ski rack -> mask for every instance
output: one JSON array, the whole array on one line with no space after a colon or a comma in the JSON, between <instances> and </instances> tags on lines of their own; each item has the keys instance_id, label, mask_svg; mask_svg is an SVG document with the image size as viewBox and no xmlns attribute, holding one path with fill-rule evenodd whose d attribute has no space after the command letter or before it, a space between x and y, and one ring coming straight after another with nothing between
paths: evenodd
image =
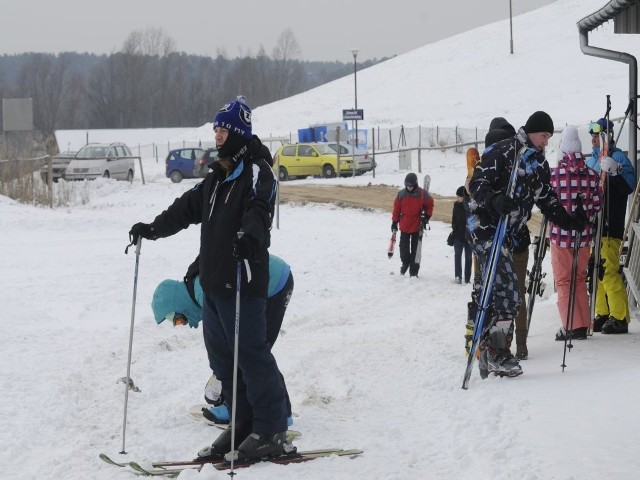
<instances>
[{"instance_id":1,"label":"ski rack","mask_svg":"<svg viewBox=\"0 0 640 480\"><path fill-rule=\"evenodd\" d=\"M638 181L635 190L628 219L620 249L620 262L623 276L627 284L627 290L634 298L636 305L640 305L640 181ZM625 240L627 240L626 251L625 250Z\"/></svg>"}]
</instances>

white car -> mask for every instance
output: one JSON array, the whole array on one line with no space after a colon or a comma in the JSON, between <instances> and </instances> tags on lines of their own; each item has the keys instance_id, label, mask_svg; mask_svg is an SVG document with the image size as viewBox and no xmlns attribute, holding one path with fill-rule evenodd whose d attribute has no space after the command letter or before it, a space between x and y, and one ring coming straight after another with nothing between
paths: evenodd
<instances>
[{"instance_id":1,"label":"white car","mask_svg":"<svg viewBox=\"0 0 640 480\"><path fill-rule=\"evenodd\" d=\"M138 158L133 156L128 146L122 143L111 143L107 144L99 143L90 143L81 148L69 164L64 175L66 180L74 180L93 179L101 177L122 180L132 181L134 177L135 167L135 159Z\"/></svg>"},{"instance_id":2,"label":"white car","mask_svg":"<svg viewBox=\"0 0 640 480\"><path fill-rule=\"evenodd\" d=\"M360 149L350 144L340 143L340 155L343 156L343 155L353 157L358 166L357 173L360 174L370 171L376 166L375 162L367 150ZM338 144L335 142L329 142L328 146L335 151L338 152Z\"/></svg>"}]
</instances>

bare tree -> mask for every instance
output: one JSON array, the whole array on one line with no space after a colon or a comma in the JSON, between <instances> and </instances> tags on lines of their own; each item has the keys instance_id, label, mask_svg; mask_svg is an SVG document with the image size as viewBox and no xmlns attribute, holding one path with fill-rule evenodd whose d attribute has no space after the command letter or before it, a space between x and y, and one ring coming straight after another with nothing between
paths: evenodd
<instances>
[{"instance_id":1,"label":"bare tree","mask_svg":"<svg viewBox=\"0 0 640 480\"><path fill-rule=\"evenodd\" d=\"M286 28L279 36L276 46L273 51L272 56L274 62L273 81L273 97L278 99L287 97L293 93L302 80L301 74L300 70L296 68L297 62L301 54L301 50L293 32L290 28Z\"/></svg>"},{"instance_id":2,"label":"bare tree","mask_svg":"<svg viewBox=\"0 0 640 480\"><path fill-rule=\"evenodd\" d=\"M118 126L118 120L121 116L122 100L119 94L120 90L118 86L119 72L118 58L114 55L108 55L105 60L92 70L88 76L86 83L85 94L88 102L87 115L88 128L114 128Z\"/></svg>"},{"instance_id":3,"label":"bare tree","mask_svg":"<svg viewBox=\"0 0 640 480\"><path fill-rule=\"evenodd\" d=\"M66 82L65 76L69 62L67 57L62 55L56 59L55 55L47 54L34 54L25 64L19 73L19 94L33 99L34 126L46 135L52 134L56 127L59 112L64 98Z\"/></svg>"},{"instance_id":4,"label":"bare tree","mask_svg":"<svg viewBox=\"0 0 640 480\"><path fill-rule=\"evenodd\" d=\"M127 38L123 44L122 53L133 55L147 55L152 56L165 57L174 52L176 43L172 37L165 33L163 28L149 27L145 29L133 31Z\"/></svg>"}]
</instances>

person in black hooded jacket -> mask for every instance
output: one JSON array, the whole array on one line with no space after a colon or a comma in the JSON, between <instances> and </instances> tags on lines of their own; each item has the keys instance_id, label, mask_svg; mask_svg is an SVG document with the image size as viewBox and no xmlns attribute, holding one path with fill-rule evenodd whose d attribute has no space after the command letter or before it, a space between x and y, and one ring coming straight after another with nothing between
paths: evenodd
<instances>
[{"instance_id":1,"label":"person in black hooded jacket","mask_svg":"<svg viewBox=\"0 0 640 480\"><path fill-rule=\"evenodd\" d=\"M128 233L134 242L140 237L154 240L172 235L192 224L201 224L200 280L204 293L203 318L203 334L211 368L222 384L222 392L230 412L233 398L233 378L237 275L241 271L238 364L235 422L235 445L231 445L231 425L212 444L199 452L198 457L216 459L237 447L241 457L253 458L282 452L287 430L287 413L284 384L266 338L265 308L269 276L268 250L277 183L260 139L252 134L251 113L242 96L227 104L216 115L213 124L219 158L210 166L211 170L203 181L177 199L150 224L136 223Z\"/></svg>"}]
</instances>

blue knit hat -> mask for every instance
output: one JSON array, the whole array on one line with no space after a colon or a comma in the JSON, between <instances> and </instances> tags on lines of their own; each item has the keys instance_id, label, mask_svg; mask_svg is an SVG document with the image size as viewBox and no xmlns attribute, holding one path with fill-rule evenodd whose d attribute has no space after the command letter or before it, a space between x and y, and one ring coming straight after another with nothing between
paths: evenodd
<instances>
[{"instance_id":1,"label":"blue knit hat","mask_svg":"<svg viewBox=\"0 0 640 480\"><path fill-rule=\"evenodd\" d=\"M213 124L214 129L217 127L224 128L247 139L252 139L252 133L251 110L245 103L245 97L241 95L236 98L236 100L228 103L223 106L216 115Z\"/></svg>"}]
</instances>

